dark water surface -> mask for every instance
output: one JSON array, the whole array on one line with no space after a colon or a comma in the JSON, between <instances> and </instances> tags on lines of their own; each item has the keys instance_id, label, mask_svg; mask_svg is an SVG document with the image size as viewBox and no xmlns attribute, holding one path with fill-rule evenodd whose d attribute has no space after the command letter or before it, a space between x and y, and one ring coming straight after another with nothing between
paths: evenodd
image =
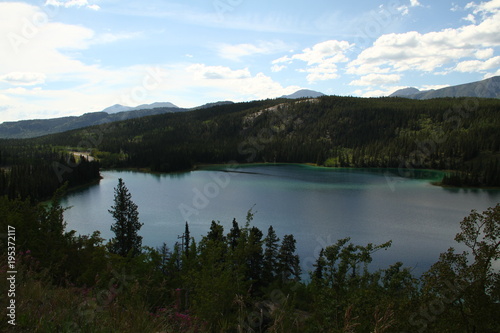
<instances>
[{"instance_id":1,"label":"dark water surface","mask_svg":"<svg viewBox=\"0 0 500 333\"><path fill-rule=\"evenodd\" d=\"M165 242L172 249L177 237L184 232L184 222L189 221L191 235L198 241L207 233L212 220L220 221L225 228L225 233L229 232L233 218L244 226L247 212L252 207L255 214L252 224L260 228L265 236L268 226L272 225L281 239L284 234L293 234L297 240L297 249L300 256L303 270L313 270L312 264L322 248L334 243L339 239L349 236L355 244L365 245L370 242L377 244L392 240L392 247L375 255L371 268L384 268L398 261L414 269L414 274L420 274L439 258L439 254L451 246L459 248L453 239L459 228L460 221L474 209L480 212L500 202L500 190L452 189L434 186L429 183L441 177L439 172L423 171L416 174L416 178L403 178L384 170L364 169L338 169L320 168L301 165L254 165L232 169L216 167L179 174L154 174L126 171L103 171L101 183L69 195L62 204L73 207L64 213L69 228L81 234L89 234L98 229L106 240L113 237L110 227L114 220L108 210L113 203L114 190L119 178L123 179L139 209L139 216L144 225L139 233L143 236L143 245L156 247Z\"/></svg>"}]
</instances>

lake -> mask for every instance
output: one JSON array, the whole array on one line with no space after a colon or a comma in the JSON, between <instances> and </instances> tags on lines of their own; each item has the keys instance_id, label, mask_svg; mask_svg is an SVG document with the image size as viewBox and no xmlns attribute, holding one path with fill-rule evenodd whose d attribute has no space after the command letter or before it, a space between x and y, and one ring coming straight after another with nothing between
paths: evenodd
<instances>
[{"instance_id":1,"label":"lake","mask_svg":"<svg viewBox=\"0 0 500 333\"><path fill-rule=\"evenodd\" d=\"M110 227L114 221L108 210L113 205L114 191L119 177L123 179L139 209L139 218L144 225L140 231L144 245L156 247L165 242L172 249L179 235L183 234L185 222L189 222L191 234L198 242L208 231L212 220L220 221L228 234L234 217L243 226L249 209L255 214L252 223L266 234L271 224L281 239L286 234L293 234L297 240L297 249L303 270L313 270L313 264L321 249L348 235L353 243L363 245L370 243L380 244L392 239L392 248L376 253L371 268L385 268L400 260L418 276L425 271L450 247L459 248L454 240L462 220L473 208L480 212L500 202L500 190L444 188L432 185L431 181L441 179L442 173L435 171L416 171L413 178L399 177L397 170L357 169L333 169L302 165L278 164L231 167L218 166L179 174L156 174L126 171L103 171L100 183L69 194L61 204L72 207L64 213L68 231L74 229L80 234L89 234L98 229L106 240L113 237Z\"/></svg>"}]
</instances>

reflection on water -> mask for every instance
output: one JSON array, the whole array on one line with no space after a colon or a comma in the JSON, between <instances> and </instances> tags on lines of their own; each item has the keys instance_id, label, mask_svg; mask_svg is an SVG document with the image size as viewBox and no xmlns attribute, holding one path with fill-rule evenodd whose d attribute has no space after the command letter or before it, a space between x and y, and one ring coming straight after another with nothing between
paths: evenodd
<instances>
[{"instance_id":1,"label":"reflection on water","mask_svg":"<svg viewBox=\"0 0 500 333\"><path fill-rule=\"evenodd\" d=\"M73 207L65 213L69 228L85 235L99 229L105 239L113 237L110 227L113 222L108 210L113 203L114 188L118 182L118 178L122 178L132 194L132 199L139 207L139 216L144 225L141 230L144 245L158 246L165 242L172 248L178 237L184 230L184 222L189 221L192 236L199 240L207 233L212 220L219 220L228 233L233 219L244 225L247 211L254 206L255 217L253 223L265 233L271 224L281 238L286 234L294 234L304 270L313 270L312 264L322 248L335 243L339 238L351 237L353 242L364 245L370 242L380 244L393 239L393 245L389 250L376 253L372 266L383 268L399 260L414 268L416 275L424 271L438 259L439 254L451 246L458 247L453 239L459 228L460 221L474 209L480 212L500 201L500 190L442 188L429 183L441 178L442 172L414 170L414 178L400 177L398 170L374 169L335 169L296 165L253 165L228 169L211 167L207 169L175 174L155 174L126 171L105 171L101 183L70 194L62 204Z\"/></svg>"}]
</instances>

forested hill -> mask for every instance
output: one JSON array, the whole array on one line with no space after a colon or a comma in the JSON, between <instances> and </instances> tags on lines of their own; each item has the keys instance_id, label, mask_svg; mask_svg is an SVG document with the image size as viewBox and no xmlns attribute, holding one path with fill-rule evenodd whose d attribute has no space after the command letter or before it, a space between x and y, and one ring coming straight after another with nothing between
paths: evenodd
<instances>
[{"instance_id":1,"label":"forested hill","mask_svg":"<svg viewBox=\"0 0 500 333\"><path fill-rule=\"evenodd\" d=\"M107 124L26 141L26 143L76 147L81 150L92 150L104 167L125 167L148 168L154 171L172 171L191 168L197 164L210 163L292 162L307 163L336 167L382 167L414 169L428 168L460 171L445 179L445 183L459 185L500 186L500 99L455 98L437 99L420 101L401 98L361 98L325 96L318 98L292 101L281 99L222 105L207 109L188 112L167 114Z\"/></svg>"}]
</instances>

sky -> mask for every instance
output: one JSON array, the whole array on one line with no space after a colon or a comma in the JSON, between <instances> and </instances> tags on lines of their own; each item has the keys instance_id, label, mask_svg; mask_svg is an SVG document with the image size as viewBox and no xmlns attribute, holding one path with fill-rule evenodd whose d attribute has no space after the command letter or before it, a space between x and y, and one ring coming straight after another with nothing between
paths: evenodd
<instances>
[{"instance_id":1,"label":"sky","mask_svg":"<svg viewBox=\"0 0 500 333\"><path fill-rule=\"evenodd\" d=\"M365 0L347 1L325 0L304 1L258 0L41 0L37 1L0 1L0 122L72 116L98 111L115 104L134 106L156 102L170 102L180 107L192 107L212 102L230 100L236 102L274 98L303 89L310 89L333 95L371 97L388 95L398 89L412 86L424 90L477 81L500 74L500 0L480 2L436 0Z\"/></svg>"}]
</instances>

